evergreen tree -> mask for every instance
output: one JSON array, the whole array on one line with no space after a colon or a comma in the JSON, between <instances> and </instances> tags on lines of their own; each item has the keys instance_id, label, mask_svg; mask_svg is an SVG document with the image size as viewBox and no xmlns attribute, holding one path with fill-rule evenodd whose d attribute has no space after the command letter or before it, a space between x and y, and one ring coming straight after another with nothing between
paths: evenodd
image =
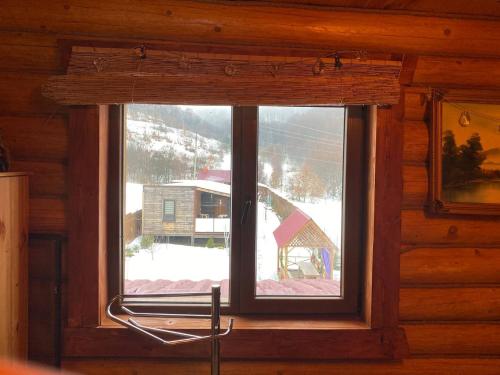
<instances>
[{"instance_id":1,"label":"evergreen tree","mask_svg":"<svg viewBox=\"0 0 500 375\"><path fill-rule=\"evenodd\" d=\"M458 148L456 145L455 137L453 132L449 130L446 130L443 135L442 162L442 175L443 185L447 185L453 182L453 181L457 176L457 164L459 155L458 152Z\"/></svg>"},{"instance_id":2,"label":"evergreen tree","mask_svg":"<svg viewBox=\"0 0 500 375\"><path fill-rule=\"evenodd\" d=\"M481 169L481 165L486 158L482 151L483 149L480 137L478 133L473 133L469 139L467 140L467 144L460 146L460 154L459 163L460 169L464 171L466 180L470 180L475 179L481 177L482 173Z\"/></svg>"}]
</instances>

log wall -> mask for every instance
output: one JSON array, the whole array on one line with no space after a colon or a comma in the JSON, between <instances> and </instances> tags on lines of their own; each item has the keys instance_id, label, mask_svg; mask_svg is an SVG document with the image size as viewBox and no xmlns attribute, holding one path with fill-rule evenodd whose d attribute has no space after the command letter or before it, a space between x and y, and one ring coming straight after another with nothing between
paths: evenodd
<instances>
[{"instance_id":1,"label":"log wall","mask_svg":"<svg viewBox=\"0 0 500 375\"><path fill-rule=\"evenodd\" d=\"M425 207L427 192L429 135L420 85L471 85L498 89L499 61L460 57L449 60L438 58L440 64L449 64L446 69L437 69L434 57L418 60L413 86L404 91L404 198L402 204L402 223L400 319L408 337L411 357L396 363L353 362L261 362L235 361L223 364L224 374L299 374L312 373L365 374L498 374L500 364L500 221L493 219L478 220L458 217L434 218L428 216ZM79 39L78 22L66 22L62 13L80 12L86 23L98 26L84 30L86 38L116 37L127 38L128 28L111 25L105 33L106 21L100 21L100 14L112 11L92 5L86 9L74 7L56 1L50 4L60 14L53 26L48 17L38 17L36 2L23 1L34 6L27 8L9 0L7 10L15 15L5 28L0 26L0 131L11 149L14 169L34 173L30 179L30 232L31 281L30 354L32 358L54 364L58 362L58 326L60 318L57 299L59 275L62 271L58 253L62 249L63 260L69 218L66 209L68 190L68 119L65 109L40 96L40 86L51 75L64 71L61 51L57 46L57 39L70 35ZM63 360L64 367L87 374L158 374L166 372L180 374L208 372L208 362L161 362L149 360L83 359ZM483 67L492 70L491 75L485 76ZM150 26L150 36L159 37ZM49 346L46 340L47 334L52 335ZM43 292L48 298L39 298Z\"/></svg>"}]
</instances>

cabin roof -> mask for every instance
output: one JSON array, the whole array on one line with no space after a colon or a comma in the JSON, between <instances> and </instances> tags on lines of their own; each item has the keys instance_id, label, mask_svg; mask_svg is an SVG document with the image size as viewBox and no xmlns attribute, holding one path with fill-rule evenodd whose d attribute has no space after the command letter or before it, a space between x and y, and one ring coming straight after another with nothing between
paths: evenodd
<instances>
[{"instance_id":1,"label":"cabin roof","mask_svg":"<svg viewBox=\"0 0 500 375\"><path fill-rule=\"evenodd\" d=\"M217 169L202 169L198 174L198 180L205 180L224 183L226 184L230 184L231 180L231 171L229 170Z\"/></svg>"},{"instance_id":2,"label":"cabin roof","mask_svg":"<svg viewBox=\"0 0 500 375\"><path fill-rule=\"evenodd\" d=\"M231 191L231 186L220 182L211 181L207 180L179 180L172 183L163 185L160 186L190 187L195 188L201 190L212 192L223 195L229 196Z\"/></svg>"}]
</instances>

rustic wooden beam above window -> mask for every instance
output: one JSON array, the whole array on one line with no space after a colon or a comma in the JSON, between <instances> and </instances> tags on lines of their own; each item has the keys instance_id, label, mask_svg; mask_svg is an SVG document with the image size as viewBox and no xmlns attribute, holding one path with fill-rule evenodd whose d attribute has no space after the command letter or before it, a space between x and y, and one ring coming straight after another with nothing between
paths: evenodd
<instances>
[{"instance_id":1,"label":"rustic wooden beam above window","mask_svg":"<svg viewBox=\"0 0 500 375\"><path fill-rule=\"evenodd\" d=\"M67 74L51 77L43 89L44 95L62 104L73 105L128 103L177 104L272 105L394 104L399 102L400 91L399 76L402 62L389 60L368 60L362 50L352 52L343 57L337 55L337 65L335 53L322 57L298 58L286 57L235 55L149 50L143 46L136 48L107 48L73 47Z\"/></svg>"}]
</instances>

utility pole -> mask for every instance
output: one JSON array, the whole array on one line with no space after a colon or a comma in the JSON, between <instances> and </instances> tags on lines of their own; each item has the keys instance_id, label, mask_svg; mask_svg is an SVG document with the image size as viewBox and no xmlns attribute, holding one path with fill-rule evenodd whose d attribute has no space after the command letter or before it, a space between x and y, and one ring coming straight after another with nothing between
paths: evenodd
<instances>
[{"instance_id":1,"label":"utility pole","mask_svg":"<svg viewBox=\"0 0 500 375\"><path fill-rule=\"evenodd\" d=\"M195 140L194 155L193 172L193 179L197 179L196 175L197 167L197 157L198 139L198 134L196 131L195 136Z\"/></svg>"}]
</instances>

